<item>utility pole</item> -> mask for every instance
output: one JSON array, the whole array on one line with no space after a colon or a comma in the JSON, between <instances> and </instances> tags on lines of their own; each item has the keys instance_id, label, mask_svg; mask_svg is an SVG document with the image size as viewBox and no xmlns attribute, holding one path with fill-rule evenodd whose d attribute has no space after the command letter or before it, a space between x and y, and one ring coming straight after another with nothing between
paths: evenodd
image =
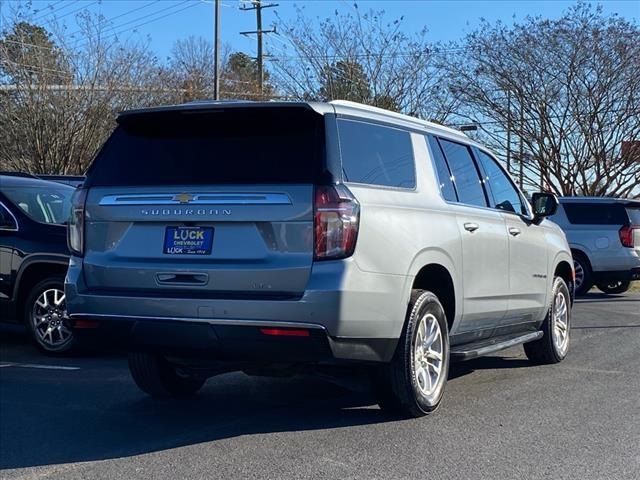
<instances>
[{"instance_id":1,"label":"utility pole","mask_svg":"<svg viewBox=\"0 0 640 480\"><path fill-rule=\"evenodd\" d=\"M506 163L507 171L510 175L511 171L511 131L512 127L511 120L511 94L509 90L507 93L507 142Z\"/></svg>"},{"instance_id":2,"label":"utility pole","mask_svg":"<svg viewBox=\"0 0 640 480\"><path fill-rule=\"evenodd\" d=\"M263 94L264 80L264 69L263 40L262 35L268 33L277 33L275 27L268 30L262 30L262 9L267 8L272 8L278 6L278 4L263 4L261 0L251 0L251 7L242 6L239 10L248 11L255 10L256 14L256 31L239 32L243 35L247 36L253 34L257 35L257 80L259 88L259 92Z\"/></svg>"},{"instance_id":3,"label":"utility pole","mask_svg":"<svg viewBox=\"0 0 640 480\"><path fill-rule=\"evenodd\" d=\"M220 4L219 0L215 0L214 3L214 100L218 101L220 96L219 87L219 78L220 74L219 61L220 39L220 30L219 26L220 20Z\"/></svg>"},{"instance_id":4,"label":"utility pole","mask_svg":"<svg viewBox=\"0 0 640 480\"><path fill-rule=\"evenodd\" d=\"M524 108L523 103L521 98L520 105L520 110L519 143L519 186L522 191L523 187L523 169L524 159L524 145L523 141L524 127Z\"/></svg>"}]
</instances>

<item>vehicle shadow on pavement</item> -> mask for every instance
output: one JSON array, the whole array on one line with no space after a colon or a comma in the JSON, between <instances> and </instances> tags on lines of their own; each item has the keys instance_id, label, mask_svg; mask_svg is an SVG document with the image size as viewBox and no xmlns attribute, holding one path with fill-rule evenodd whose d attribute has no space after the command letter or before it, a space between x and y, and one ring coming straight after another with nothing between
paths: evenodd
<instances>
[{"instance_id":1,"label":"vehicle shadow on pavement","mask_svg":"<svg viewBox=\"0 0 640 480\"><path fill-rule=\"evenodd\" d=\"M449 378L450 381L454 379L468 375L478 370L527 368L531 368L533 364L529 360L521 358L514 358L494 356L489 356L487 357L483 357L464 362L452 363L450 367Z\"/></svg>"},{"instance_id":2,"label":"vehicle shadow on pavement","mask_svg":"<svg viewBox=\"0 0 640 480\"><path fill-rule=\"evenodd\" d=\"M124 357L75 359L76 371L52 371L23 368L0 368L0 470L127 457L235 437L265 433L323 430L398 421L403 420L379 409L370 391L347 389L313 376L282 378L249 377L239 373L228 374L210 379L200 393L192 399L158 401L147 397L137 389L130 378ZM452 380L480 369L520 368L530 364L524 360L493 357L452 365L450 376ZM3 337L0 343L2 350L15 348L20 337ZM30 356L31 363L55 363L55 358Z\"/></svg>"},{"instance_id":3,"label":"vehicle shadow on pavement","mask_svg":"<svg viewBox=\"0 0 640 480\"><path fill-rule=\"evenodd\" d=\"M131 384L122 385L117 388L110 382L101 383L93 379L84 379L74 384L59 385L54 382L41 382L36 386L24 383L20 391L10 391L4 385L0 390L4 412L0 412L2 447L0 469L18 468L125 457L245 435L336 428L392 421L393 417L372 406L373 400L366 395L351 392L317 379L299 378L270 380L249 378L241 374L230 374L210 380L202 392L192 399L157 401L146 397Z\"/></svg>"}]
</instances>

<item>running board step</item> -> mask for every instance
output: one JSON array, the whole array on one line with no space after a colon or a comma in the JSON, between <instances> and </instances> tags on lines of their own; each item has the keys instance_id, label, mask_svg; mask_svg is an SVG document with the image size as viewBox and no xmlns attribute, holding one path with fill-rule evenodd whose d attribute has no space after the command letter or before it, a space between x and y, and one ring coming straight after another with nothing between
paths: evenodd
<instances>
[{"instance_id":1,"label":"running board step","mask_svg":"<svg viewBox=\"0 0 640 480\"><path fill-rule=\"evenodd\" d=\"M458 361L468 360L487 355L507 348L539 339L543 336L542 330L521 335L511 335L501 336L463 345L451 346L450 355L451 360Z\"/></svg>"}]
</instances>

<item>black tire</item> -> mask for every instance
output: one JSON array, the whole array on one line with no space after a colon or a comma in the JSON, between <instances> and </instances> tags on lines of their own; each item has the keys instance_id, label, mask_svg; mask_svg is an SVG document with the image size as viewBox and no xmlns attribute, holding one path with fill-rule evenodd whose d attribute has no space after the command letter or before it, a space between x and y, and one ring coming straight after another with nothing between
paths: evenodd
<instances>
[{"instance_id":1,"label":"black tire","mask_svg":"<svg viewBox=\"0 0 640 480\"><path fill-rule=\"evenodd\" d=\"M616 281L618 282L600 283L595 284L603 293L608 294L620 294L624 293L630 289L631 283L630 281Z\"/></svg>"},{"instance_id":2,"label":"black tire","mask_svg":"<svg viewBox=\"0 0 640 480\"><path fill-rule=\"evenodd\" d=\"M578 272L580 268L583 272L583 281L579 284L578 280L576 278L576 284L575 295L580 296L584 295L592 288L593 284L593 279L591 267L590 263L585 255L581 253L573 251L574 270Z\"/></svg>"},{"instance_id":3,"label":"black tire","mask_svg":"<svg viewBox=\"0 0 640 480\"><path fill-rule=\"evenodd\" d=\"M31 288L26 298L24 306L24 320L33 340L40 350L48 354L61 354L70 352L76 346L77 342L67 315L64 300L64 277L54 275L44 279ZM44 298L46 307L40 301ZM55 301L60 301L59 305Z\"/></svg>"},{"instance_id":4,"label":"black tire","mask_svg":"<svg viewBox=\"0 0 640 480\"><path fill-rule=\"evenodd\" d=\"M552 364L559 363L567 356L570 340L571 314L571 299L568 287L563 279L559 277L555 277L547 315L542 325L543 337L538 340L524 344L524 350L528 358L532 361L538 364ZM557 311L557 307L556 298L558 294L564 296L564 304L567 310L566 323L566 344L559 348L556 342L556 336L558 335L555 330L557 320L554 316Z\"/></svg>"},{"instance_id":5,"label":"black tire","mask_svg":"<svg viewBox=\"0 0 640 480\"><path fill-rule=\"evenodd\" d=\"M431 413L437 409L441 402L444 392L449 369L449 342L447 321L444 310L436 295L428 291L420 290L413 290L403 331L391 363L378 370L374 379L374 386L380 408L409 417L420 417ZM433 393L426 396L421 390L416 375L414 359L416 354L414 342L417 338L419 322L429 316L434 316L440 329L441 343L441 351L440 374L437 378Z\"/></svg>"},{"instance_id":6,"label":"black tire","mask_svg":"<svg viewBox=\"0 0 640 480\"><path fill-rule=\"evenodd\" d=\"M136 384L142 391L155 398L178 398L191 396L198 392L205 382L205 378L195 378L183 376L177 372L175 367L161 356L149 353L141 353L137 352L129 354L128 359L129 368L132 376Z\"/></svg>"}]
</instances>

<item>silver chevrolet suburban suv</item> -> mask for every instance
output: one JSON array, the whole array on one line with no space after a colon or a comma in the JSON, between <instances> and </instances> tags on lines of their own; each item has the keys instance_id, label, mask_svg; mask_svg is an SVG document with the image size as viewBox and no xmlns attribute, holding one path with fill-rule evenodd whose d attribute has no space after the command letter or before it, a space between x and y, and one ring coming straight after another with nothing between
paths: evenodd
<instances>
[{"instance_id":1,"label":"silver chevrolet suburban suv","mask_svg":"<svg viewBox=\"0 0 640 480\"><path fill-rule=\"evenodd\" d=\"M534 194L532 208L491 153L459 131L403 115L350 102L337 101L328 103L211 102L128 111L119 115L117 128L93 161L83 186L75 196L69 234L72 256L65 284L67 307L76 331L123 344L128 350L130 371L139 388L155 397L195 394L209 376L229 371L268 374L349 368L368 372L381 406L412 416L426 415L440 405L451 360L465 360L523 343L528 358L539 363L557 363L567 356L574 277L571 253L562 230L544 217L554 213L558 200L550 194Z\"/></svg>"},{"instance_id":2,"label":"silver chevrolet suburban suv","mask_svg":"<svg viewBox=\"0 0 640 480\"><path fill-rule=\"evenodd\" d=\"M632 281L640 280L640 200L600 197L562 197L557 211L550 219L559 225L565 233L572 251L574 262L576 295L582 295L591 289L594 284L605 294L618 294L626 292L630 287Z\"/></svg>"}]
</instances>

